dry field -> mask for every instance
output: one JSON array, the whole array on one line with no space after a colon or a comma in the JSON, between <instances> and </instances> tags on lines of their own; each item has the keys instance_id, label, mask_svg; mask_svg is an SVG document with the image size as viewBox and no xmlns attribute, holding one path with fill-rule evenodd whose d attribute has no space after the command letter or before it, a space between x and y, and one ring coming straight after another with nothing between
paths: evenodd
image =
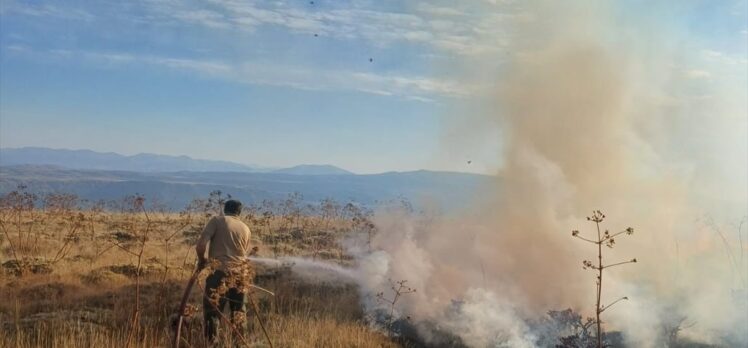
<instances>
[{"instance_id":1,"label":"dry field","mask_svg":"<svg viewBox=\"0 0 748 348\"><path fill-rule=\"evenodd\" d=\"M205 200L197 200L182 212L170 212L138 196L129 197L118 202L100 203L81 202L74 196L60 194L38 197L20 189L1 197L0 217L2 260L0 284L0 347L164 347L170 345L170 317L175 313L186 282L195 266L194 241L210 215L217 212L224 197L218 191ZM356 286L326 282L307 282L296 278L289 272L258 268L255 283L274 292L275 297L259 292L253 294L259 313L274 347L392 347L400 345L367 324L361 305ZM287 255L304 256L344 264L352 262L338 243L348 233L371 233L373 229L366 212L352 204L342 205L329 200L317 205L301 205L300 197L292 196L284 202L246 207L242 216L253 231L253 239L260 248L259 255L267 257ZM184 346L202 347L202 314L200 309L187 323ZM249 315L250 328L244 339L249 346L268 346L256 316ZM199 307L207 272L203 272L192 293L191 304ZM224 330L225 342L232 336Z\"/></svg>"}]
</instances>

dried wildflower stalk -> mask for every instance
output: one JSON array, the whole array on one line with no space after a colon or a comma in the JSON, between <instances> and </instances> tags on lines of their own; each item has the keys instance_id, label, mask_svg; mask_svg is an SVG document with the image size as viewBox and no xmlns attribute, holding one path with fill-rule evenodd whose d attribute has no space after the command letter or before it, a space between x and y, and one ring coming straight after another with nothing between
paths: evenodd
<instances>
[{"instance_id":1,"label":"dried wildflower stalk","mask_svg":"<svg viewBox=\"0 0 748 348\"><path fill-rule=\"evenodd\" d=\"M210 294L204 294L209 298L210 305L218 309L220 298L226 295L230 288L236 288L242 293L246 294L250 307L258 321L270 348L274 347L265 326L259 314L259 311L252 295L253 290L262 288L254 286L253 281L255 274L254 268L250 262L240 262L230 265L226 272L226 276L218 287ZM247 320L247 313L241 313L237 312L232 314L232 320L228 320L222 313L219 313L222 319L230 328L242 343L247 344L246 340L239 330ZM211 267L215 269L218 265L217 260L212 260ZM267 292L267 290L261 289Z\"/></svg>"},{"instance_id":2,"label":"dried wildflower stalk","mask_svg":"<svg viewBox=\"0 0 748 348\"><path fill-rule=\"evenodd\" d=\"M572 230L572 236L587 242L597 245L598 249L598 261L596 265L591 261L587 260L583 260L583 269L597 270L596 283L596 317L595 321L597 332L597 347L602 348L602 333L600 316L602 312L619 302L623 300L628 300L628 297L622 297L604 306L601 300L602 290L603 270L612 267L630 263L637 263L636 257L627 261L619 262L607 265L603 265L602 256L602 248L603 244L610 248L614 246L616 237L623 234L630 235L634 232L633 228L629 227L622 231L612 234L607 230L601 233L600 227L600 223L605 219L605 215L600 210L595 210L587 220L596 223L597 239L590 239L580 236L579 230Z\"/></svg>"},{"instance_id":3,"label":"dried wildflower stalk","mask_svg":"<svg viewBox=\"0 0 748 348\"><path fill-rule=\"evenodd\" d=\"M387 319L387 329L391 331L392 329L392 324L394 317L394 313L395 307L398 301L403 295L416 292L416 289L411 288L406 285L407 280L392 281L391 279L388 279L391 285L391 289L393 293L393 297L390 299L385 296L384 292L380 292L376 294L377 301L388 304L390 308L389 309L389 315Z\"/></svg>"}]
</instances>

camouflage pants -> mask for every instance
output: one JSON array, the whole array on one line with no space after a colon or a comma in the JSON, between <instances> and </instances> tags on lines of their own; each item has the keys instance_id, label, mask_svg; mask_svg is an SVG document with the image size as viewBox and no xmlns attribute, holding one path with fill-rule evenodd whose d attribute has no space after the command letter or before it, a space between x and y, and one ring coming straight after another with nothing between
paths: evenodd
<instances>
[{"instance_id":1,"label":"camouflage pants","mask_svg":"<svg viewBox=\"0 0 748 348\"><path fill-rule=\"evenodd\" d=\"M235 288L231 288L219 298L217 304L211 300L211 296L226 278L226 273L220 270L216 270L206 278L205 296L203 299L204 319L205 323L204 334L210 342L215 341L217 334L221 318L221 313L228 303L231 312L230 319L234 321L235 315L240 316L246 316L245 294L240 292ZM232 322L235 326L243 335L246 333L246 319L240 323Z\"/></svg>"}]
</instances>

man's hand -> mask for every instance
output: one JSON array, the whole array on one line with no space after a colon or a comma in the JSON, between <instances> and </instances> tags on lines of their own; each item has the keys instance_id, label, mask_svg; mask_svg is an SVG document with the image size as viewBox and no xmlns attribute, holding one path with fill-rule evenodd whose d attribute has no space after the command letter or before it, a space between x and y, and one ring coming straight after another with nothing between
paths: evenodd
<instances>
[{"instance_id":1,"label":"man's hand","mask_svg":"<svg viewBox=\"0 0 748 348\"><path fill-rule=\"evenodd\" d=\"M204 269L208 264L208 259L206 258L200 258L198 261L197 265L197 269L200 270Z\"/></svg>"}]
</instances>

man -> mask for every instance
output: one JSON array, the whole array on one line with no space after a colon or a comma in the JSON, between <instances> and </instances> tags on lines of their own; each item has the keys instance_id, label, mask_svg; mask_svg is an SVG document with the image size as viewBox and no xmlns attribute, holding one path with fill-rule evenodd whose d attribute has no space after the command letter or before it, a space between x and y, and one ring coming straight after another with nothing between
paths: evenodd
<instances>
[{"instance_id":1,"label":"man","mask_svg":"<svg viewBox=\"0 0 748 348\"><path fill-rule=\"evenodd\" d=\"M217 305L215 299L211 301L212 296L224 281L232 275L232 270L243 263L247 262L246 257L251 252L250 245L251 232L248 226L241 221L239 217L241 212L242 204L236 200L228 200L224 206L224 215L212 217L203 230L196 246L196 250L199 262L197 267L204 268L208 263L208 259L215 260L216 270L206 278L205 296L203 302L205 325L205 336L211 343L215 340L221 313L228 301L232 314L230 318L234 319L245 315L246 311L244 294L238 287L231 287L218 298ZM205 255L206 247L209 243L207 259Z\"/></svg>"}]
</instances>

